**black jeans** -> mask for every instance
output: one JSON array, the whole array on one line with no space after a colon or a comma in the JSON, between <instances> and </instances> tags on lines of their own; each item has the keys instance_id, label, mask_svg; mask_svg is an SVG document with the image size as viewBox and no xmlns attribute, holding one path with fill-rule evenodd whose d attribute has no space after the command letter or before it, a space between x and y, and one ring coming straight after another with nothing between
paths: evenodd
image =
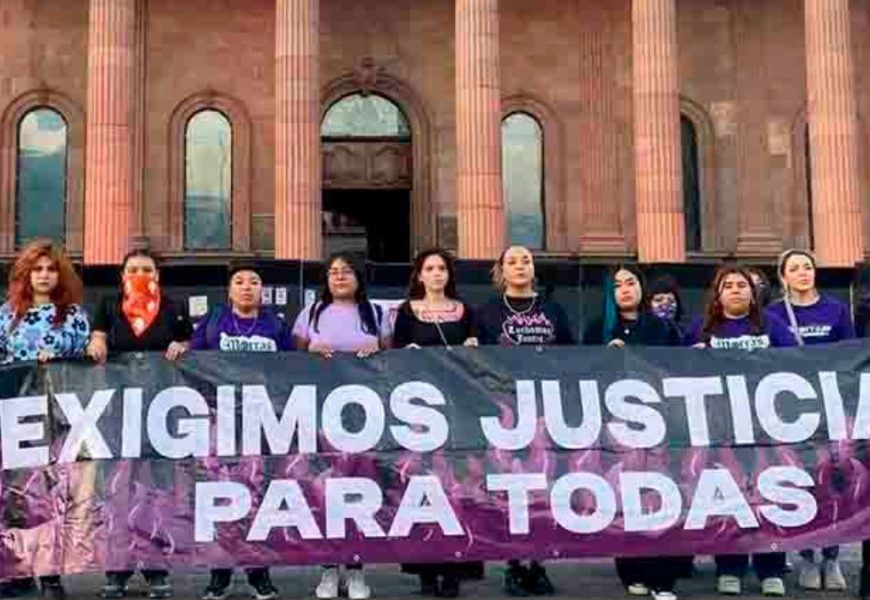
<instances>
[{"instance_id":1,"label":"black jeans","mask_svg":"<svg viewBox=\"0 0 870 600\"><path fill-rule=\"evenodd\" d=\"M678 578L686 573L694 557L680 556L665 556L663 557L619 557L615 558L617 573L624 587L634 584L642 584L654 591L673 591Z\"/></svg>"},{"instance_id":2,"label":"black jeans","mask_svg":"<svg viewBox=\"0 0 870 600\"><path fill-rule=\"evenodd\" d=\"M771 578L780 578L784 576L786 569L786 553L764 553L752 555L752 562L759 580ZM717 576L729 575L740 577L745 576L749 566L750 555L720 555L715 557L717 568Z\"/></svg>"},{"instance_id":3,"label":"black jeans","mask_svg":"<svg viewBox=\"0 0 870 600\"><path fill-rule=\"evenodd\" d=\"M169 577L169 570L147 569L142 569L141 572L146 581L150 584L156 577ZM127 581L136 573L130 569L126 571L114 571L106 572L106 577L119 577Z\"/></svg>"},{"instance_id":4,"label":"black jeans","mask_svg":"<svg viewBox=\"0 0 870 600\"><path fill-rule=\"evenodd\" d=\"M837 559L839 555L839 546L824 547L821 552L823 559L832 561ZM813 562L815 559L815 550L811 549L800 551L800 556L809 562Z\"/></svg>"},{"instance_id":5,"label":"black jeans","mask_svg":"<svg viewBox=\"0 0 870 600\"><path fill-rule=\"evenodd\" d=\"M269 572L268 567L256 567L245 569L249 583L251 583L264 576L268 576ZM233 569L212 569L211 573L213 577L218 576L231 581Z\"/></svg>"}]
</instances>

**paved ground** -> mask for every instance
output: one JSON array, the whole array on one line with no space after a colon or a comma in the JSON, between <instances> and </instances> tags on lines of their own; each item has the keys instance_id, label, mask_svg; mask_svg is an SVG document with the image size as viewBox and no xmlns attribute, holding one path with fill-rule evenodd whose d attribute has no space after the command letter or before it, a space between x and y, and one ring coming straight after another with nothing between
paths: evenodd
<instances>
[{"instance_id":1,"label":"paved ground","mask_svg":"<svg viewBox=\"0 0 870 600\"><path fill-rule=\"evenodd\" d=\"M627 596L618 584L611 560L590 562L550 562L548 569L557 588L556 600L566 600L575 598L623 600ZM376 598L396 600L420 598L416 578L400 573L397 566L376 566L367 568L367 580L372 587ZM293 599L313 598L312 591L319 579L319 570L315 568L282 568L273 570L273 579L282 592L282 598ZM813 600L850 598L855 595L860 558L860 547L850 546L843 549L843 567L852 587L848 595L823 592L807 593L797 589L795 574L790 574L787 581L789 597ZM678 590L681 598L691 598L701 600L719 598L713 591L715 584L713 564L707 556L696 561L697 574L693 579L681 581ZM488 566L486 580L464 584L462 596L466 598L504 598L501 588L502 565L493 564ZM208 575L201 573L177 573L173 578L177 599L196 598L207 583ZM102 577L89 575L65 579L73 600L94 600L96 591L102 584ZM760 599L758 580L748 579L744 585L745 599ZM243 575L237 573L234 598L246 598L250 597ZM132 581L131 597L142 597L141 579ZM791 561L798 565L799 559L794 556Z\"/></svg>"}]
</instances>

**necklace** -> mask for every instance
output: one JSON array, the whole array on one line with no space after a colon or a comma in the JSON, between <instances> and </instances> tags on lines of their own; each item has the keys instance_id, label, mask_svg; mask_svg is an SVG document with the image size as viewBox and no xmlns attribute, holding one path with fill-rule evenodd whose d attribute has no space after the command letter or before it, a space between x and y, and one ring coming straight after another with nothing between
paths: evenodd
<instances>
[{"instance_id":1,"label":"necklace","mask_svg":"<svg viewBox=\"0 0 870 600\"><path fill-rule=\"evenodd\" d=\"M259 321L259 312L257 315L252 324L246 331L242 331L238 320L234 312L231 312L231 315L234 329L236 334L242 336L248 337L253 332L257 325Z\"/></svg>"},{"instance_id":2,"label":"necklace","mask_svg":"<svg viewBox=\"0 0 870 600\"><path fill-rule=\"evenodd\" d=\"M530 312L535 307L536 301L536 296L531 296L531 301L529 305L526 309L522 310L518 310L512 307L508 299L507 294L503 294L503 302L509 311L515 315L524 315Z\"/></svg>"}]
</instances>

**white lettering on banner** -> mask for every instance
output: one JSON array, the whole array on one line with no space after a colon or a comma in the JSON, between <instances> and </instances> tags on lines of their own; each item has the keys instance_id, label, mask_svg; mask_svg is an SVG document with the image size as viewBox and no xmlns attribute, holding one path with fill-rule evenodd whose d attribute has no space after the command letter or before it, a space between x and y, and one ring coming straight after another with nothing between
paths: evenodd
<instances>
[{"instance_id":1,"label":"white lettering on banner","mask_svg":"<svg viewBox=\"0 0 870 600\"><path fill-rule=\"evenodd\" d=\"M408 425L389 427L393 437L401 446L415 452L429 452L439 449L447 442L449 435L449 425L445 416L442 412L428 407L431 406L443 406L447 403L441 391L433 385L425 382L414 381L402 384L396 387L390 396L390 407L393 415ZM425 402L423 406L412 403L415 398ZM407 426L409 425L419 426L423 431Z\"/></svg>"},{"instance_id":2,"label":"white lettering on banner","mask_svg":"<svg viewBox=\"0 0 870 600\"><path fill-rule=\"evenodd\" d=\"M511 451L520 450L527 447L535 437L537 414L535 382L527 380L517 380L516 385L516 393L518 418L513 429L504 428L500 422L499 417L480 417L481 428L488 442L495 448Z\"/></svg>"},{"instance_id":3,"label":"white lettering on banner","mask_svg":"<svg viewBox=\"0 0 870 600\"><path fill-rule=\"evenodd\" d=\"M613 416L622 421L609 424L609 431L620 445L632 448L654 448L666 439L666 426L662 413L644 404L661 404L661 398L654 388L643 381L628 379L616 382L610 385L605 393L605 404ZM627 402L627 398L638 398L643 404ZM633 427L628 424L634 424L640 427Z\"/></svg>"},{"instance_id":4,"label":"white lettering on banner","mask_svg":"<svg viewBox=\"0 0 870 600\"><path fill-rule=\"evenodd\" d=\"M86 409L82 405L76 394L66 393L56 394L55 398L68 422L72 425L63 445L58 459L59 463L68 463L76 461L82 448L86 448L91 459L112 459L112 452L98 429L97 422L109 405L114 394L114 390L101 390L94 393Z\"/></svg>"},{"instance_id":5,"label":"white lettering on banner","mask_svg":"<svg viewBox=\"0 0 870 600\"><path fill-rule=\"evenodd\" d=\"M293 385L282 403L263 385L217 385L211 403L196 389L179 385L160 390L148 402L141 387L96 390L86 407L77 393L60 391L53 395L10 398L0 401L0 427L3 471L49 465L45 424L55 405L70 427L52 428L52 445L60 441L58 462L72 462L85 450L90 461L142 457L143 449L170 460L212 456L227 457L318 453L323 440L329 450L353 454L397 446L413 452L430 452L445 447L452 436L446 408L457 401L432 382L414 380L396 383L386 398L369 385L349 384L326 390L313 384ZM616 445L629 449L652 449L674 436L667 426L688 434L688 445L701 448L719 444L754 445L757 431L776 442L794 445L825 435L833 441L870 438L870 373L861 373L853 428L849 429L853 403L847 411L837 372L818 372L814 380L792 372L767 373L751 391L745 375L662 378L659 388L638 378L612 381L601 394L598 380L580 380L570 386L556 379L515 381L515 411L500 407L505 412L479 416L476 423L462 422L463 427L478 425L490 448L510 452L527 450L539 434L546 435L556 448L574 450ZM730 406L730 422L717 422L715 441L710 430L714 416L721 419L722 407L711 413L716 398L724 395ZM345 418L348 410L360 413L354 420ZM101 420L112 417L112 431ZM851 386L855 376L842 377ZM601 440L604 427L609 437Z\"/></svg>"},{"instance_id":6,"label":"white lettering on banner","mask_svg":"<svg viewBox=\"0 0 870 600\"><path fill-rule=\"evenodd\" d=\"M799 443L810 439L819 427L821 419L820 413L816 412L804 413L792 423L785 423L778 414L776 406L777 397L781 394L788 394L795 397L799 400L817 400L817 395L810 382L795 373L773 373L764 377L757 386L755 396L755 405L758 421L771 438L784 443Z\"/></svg>"},{"instance_id":7,"label":"white lettering on banner","mask_svg":"<svg viewBox=\"0 0 870 600\"><path fill-rule=\"evenodd\" d=\"M668 529L677 524L682 514L683 502L679 487L672 479L663 474L655 472L622 472L620 476L620 487L624 518L624 530L629 532L659 531ZM644 491L654 493L659 501L659 509L646 511L643 503Z\"/></svg>"},{"instance_id":8,"label":"white lettering on banner","mask_svg":"<svg viewBox=\"0 0 870 600\"><path fill-rule=\"evenodd\" d=\"M809 473L794 466L767 467L757 476L756 486L765 503L758 506L758 518L729 470L718 468L706 469L700 473L683 519L686 501L677 482L663 472L625 471L619 474L617 489L598 473L580 471L563 474L550 484L545 473L487 474L486 483L488 494L507 495L507 525L510 535L526 536L532 533L530 506L533 493L539 501L547 501L550 515L559 527L575 534L592 535L617 525L625 532L654 532L674 528L704 530L711 519L730 520L743 529L754 529L760 526L759 517L781 528L800 528L815 520L819 508L810 490L815 484ZM390 524L378 518L384 508L384 493L377 481L359 477L326 478L323 506L311 507L296 480L274 479L269 482L262 503L255 507L249 487L236 482L198 482L196 486L195 541L213 542L219 525L247 520L255 510L246 539L262 543L277 530L294 530L301 540L324 540L314 509L325 513L325 539L335 540L348 538L347 522L351 520L362 537L372 539L409 537L417 525L437 526L445 537L462 537L466 534L437 476L410 476L396 510L382 513L393 517ZM577 512L575 500L577 494L592 495L594 510ZM616 518L620 513L624 516L620 524Z\"/></svg>"},{"instance_id":9,"label":"white lettering on banner","mask_svg":"<svg viewBox=\"0 0 870 600\"><path fill-rule=\"evenodd\" d=\"M288 454L294 438L298 436L298 453L303 454L312 454L317 452L316 387L312 385L300 385L294 386L284 406L281 418L276 415L276 408L265 387L261 385L244 385L242 389L242 420L243 426L242 453L247 456L262 455L261 439L264 435L271 454L276 455Z\"/></svg>"},{"instance_id":10,"label":"white lettering on banner","mask_svg":"<svg viewBox=\"0 0 870 600\"><path fill-rule=\"evenodd\" d=\"M548 380L541 383L544 408L544 417L547 429L552 439L559 447L571 449L581 449L591 447L598 441L602 427L601 404L599 391L597 382L588 380L579 382L581 404L582 424L576 427L570 427L566 424L561 393L561 387L559 381Z\"/></svg>"},{"instance_id":11,"label":"white lettering on banner","mask_svg":"<svg viewBox=\"0 0 870 600\"><path fill-rule=\"evenodd\" d=\"M159 392L153 400L148 412L147 425L148 435L152 445L157 452L168 458L179 459L191 457L205 457L209 455L209 408L204 398L195 390L185 387L172 387ZM178 417L177 422L178 437L171 436L168 426L168 417L170 412L178 409L185 409L191 417Z\"/></svg>"},{"instance_id":12,"label":"white lettering on banner","mask_svg":"<svg viewBox=\"0 0 870 600\"><path fill-rule=\"evenodd\" d=\"M322 410L323 432L328 442L338 451L349 453L360 453L369 451L375 448L382 435L385 425L385 414L382 400L376 392L368 387L360 385L343 385L332 391L325 399ZM342 416L345 408L354 403L363 409L365 416L363 427L357 432L350 432L345 428Z\"/></svg>"},{"instance_id":13,"label":"white lettering on banner","mask_svg":"<svg viewBox=\"0 0 870 600\"><path fill-rule=\"evenodd\" d=\"M48 409L48 396L38 396L13 398L0 401L0 452L2 450L3 470L19 469L43 466L49 463L49 450L46 444L26 448L25 443L44 441L45 433L44 421L24 422L24 419L34 417L45 417Z\"/></svg>"}]
</instances>

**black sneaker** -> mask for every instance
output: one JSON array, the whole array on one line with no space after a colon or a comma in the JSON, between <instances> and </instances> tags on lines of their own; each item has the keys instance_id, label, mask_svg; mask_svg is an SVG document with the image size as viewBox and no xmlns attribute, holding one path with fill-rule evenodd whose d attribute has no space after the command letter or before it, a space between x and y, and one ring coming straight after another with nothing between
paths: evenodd
<instances>
[{"instance_id":1,"label":"black sneaker","mask_svg":"<svg viewBox=\"0 0 870 600\"><path fill-rule=\"evenodd\" d=\"M229 591L232 579L232 571L221 569L219 570L212 570L210 582L203 594L202 600L223 600L229 596Z\"/></svg>"},{"instance_id":2,"label":"black sneaker","mask_svg":"<svg viewBox=\"0 0 870 600\"><path fill-rule=\"evenodd\" d=\"M152 575L148 582L149 587L148 598L156 600L171 598L173 594L173 590L168 576L161 574L159 575Z\"/></svg>"},{"instance_id":3,"label":"black sneaker","mask_svg":"<svg viewBox=\"0 0 870 600\"><path fill-rule=\"evenodd\" d=\"M102 598L107 599L118 599L126 597L128 589L128 577L114 573L108 573L106 577L106 582L101 593Z\"/></svg>"},{"instance_id":4,"label":"black sneaker","mask_svg":"<svg viewBox=\"0 0 870 600\"><path fill-rule=\"evenodd\" d=\"M253 597L257 600L271 600L278 597L278 589L272 583L268 570L264 569L249 574L249 583L254 590Z\"/></svg>"},{"instance_id":5,"label":"black sneaker","mask_svg":"<svg viewBox=\"0 0 870 600\"><path fill-rule=\"evenodd\" d=\"M39 592L35 580L31 578L16 578L0 583L0 598L19 598L37 596Z\"/></svg>"},{"instance_id":6,"label":"black sneaker","mask_svg":"<svg viewBox=\"0 0 870 600\"><path fill-rule=\"evenodd\" d=\"M420 585L421 595L425 597L434 596L438 595L438 585L437 576L429 573L420 576Z\"/></svg>"},{"instance_id":7,"label":"black sneaker","mask_svg":"<svg viewBox=\"0 0 870 600\"><path fill-rule=\"evenodd\" d=\"M528 569L519 564L510 564L505 572L504 581L504 588L506 595L514 597L524 597L529 595L526 585L528 578Z\"/></svg>"},{"instance_id":8,"label":"black sneaker","mask_svg":"<svg viewBox=\"0 0 870 600\"><path fill-rule=\"evenodd\" d=\"M454 575L445 575L442 579L441 587L438 591L438 596L442 598L458 598L460 591L460 579Z\"/></svg>"},{"instance_id":9,"label":"black sneaker","mask_svg":"<svg viewBox=\"0 0 870 600\"><path fill-rule=\"evenodd\" d=\"M555 593L554 587L544 567L537 563L532 563L527 573L526 589L531 595L540 596L549 596Z\"/></svg>"},{"instance_id":10,"label":"black sneaker","mask_svg":"<svg viewBox=\"0 0 870 600\"><path fill-rule=\"evenodd\" d=\"M42 596L54 600L65 600L67 596L63 587L59 576L47 576L40 578Z\"/></svg>"}]
</instances>

